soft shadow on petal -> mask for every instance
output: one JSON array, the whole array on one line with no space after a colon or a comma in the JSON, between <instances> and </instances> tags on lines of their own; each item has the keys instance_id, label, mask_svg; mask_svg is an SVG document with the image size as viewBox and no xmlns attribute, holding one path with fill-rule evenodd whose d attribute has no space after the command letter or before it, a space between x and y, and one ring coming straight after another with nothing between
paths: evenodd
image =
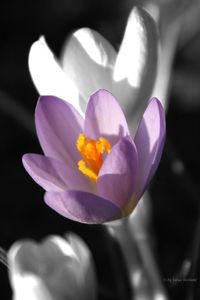
<instances>
[{"instance_id":1,"label":"soft shadow on petal","mask_svg":"<svg viewBox=\"0 0 200 300\"><path fill-rule=\"evenodd\" d=\"M53 54L47 45L44 38L42 37L31 46L29 54L29 68L31 76L36 87L40 95L53 95L61 98L68 101L70 103L82 114L79 104L79 95L78 90L75 84L63 71L56 60Z\"/></svg>"},{"instance_id":2,"label":"soft shadow on petal","mask_svg":"<svg viewBox=\"0 0 200 300\"><path fill-rule=\"evenodd\" d=\"M89 299L93 300L97 298L96 296L97 290L97 281L93 258L85 242L77 235L73 233L67 233L65 237L76 254L79 260L80 265L82 266L80 269L79 276L79 280L83 283L84 291L83 290L84 298L82 295L82 299Z\"/></svg>"},{"instance_id":3,"label":"soft shadow on petal","mask_svg":"<svg viewBox=\"0 0 200 300\"><path fill-rule=\"evenodd\" d=\"M23 240L25 241L20 241L13 244L8 253L8 260L10 268L9 275L10 281L13 291L13 299L18 300L26 300L27 298L31 300L53 300L54 298L50 293L41 277L45 273L46 267L43 260L43 256L37 243L31 240Z\"/></svg>"},{"instance_id":4,"label":"soft shadow on petal","mask_svg":"<svg viewBox=\"0 0 200 300\"><path fill-rule=\"evenodd\" d=\"M138 193L142 194L155 172L158 166L161 156L164 144L166 132L165 115L164 110L160 102L154 97L150 102L145 112L141 121L135 137L135 142L137 149L138 153L139 165L139 174Z\"/></svg>"},{"instance_id":5,"label":"soft shadow on petal","mask_svg":"<svg viewBox=\"0 0 200 300\"><path fill-rule=\"evenodd\" d=\"M110 201L96 195L86 192L69 190L64 192L47 192L45 195L45 203L60 214L67 218L83 223L92 224L99 224L108 221L117 219L122 217L120 209Z\"/></svg>"},{"instance_id":6,"label":"soft shadow on petal","mask_svg":"<svg viewBox=\"0 0 200 300\"><path fill-rule=\"evenodd\" d=\"M35 241L28 239L30 240L24 240L20 242L16 242L12 247L9 252L9 263L11 264L12 270L13 272L17 272L21 274L21 275L26 274L33 273L38 275L42 272L43 268L43 259L42 255L39 250L39 247Z\"/></svg>"},{"instance_id":7,"label":"soft shadow on petal","mask_svg":"<svg viewBox=\"0 0 200 300\"><path fill-rule=\"evenodd\" d=\"M69 104L56 97L52 96L43 96L40 97L36 108L35 117L36 128L38 137L42 148L44 152L47 156L52 157L67 163L71 165L76 165L80 158L79 152L76 147L76 143L79 135L83 130L83 122L84 122L82 118L72 105Z\"/></svg>"},{"instance_id":8,"label":"soft shadow on petal","mask_svg":"<svg viewBox=\"0 0 200 300\"><path fill-rule=\"evenodd\" d=\"M23 157L23 164L26 170L29 174L36 182L38 184L42 187L47 191L63 191L68 188L73 189L80 189L84 191L92 191L92 184L84 175L80 173L77 167L72 167L64 163L52 158L46 157L42 155L36 154L25 154Z\"/></svg>"},{"instance_id":9,"label":"soft shadow on petal","mask_svg":"<svg viewBox=\"0 0 200 300\"><path fill-rule=\"evenodd\" d=\"M46 271L43 277L44 280L48 289L54 297L54 299L74 299L75 295L83 292L82 284L79 279L79 272L77 272L77 268L81 268L78 257L66 240L57 236L53 236L44 240L40 246L40 250L43 255L43 260L46 267ZM66 277L67 279L67 285L66 282Z\"/></svg>"},{"instance_id":10,"label":"soft shadow on petal","mask_svg":"<svg viewBox=\"0 0 200 300\"><path fill-rule=\"evenodd\" d=\"M71 245L70 244L68 240L66 243L66 240L59 236L55 235L50 235L43 240L40 246L46 254L46 259L52 262L53 260L57 261L58 259L63 258L69 257L78 261L78 256Z\"/></svg>"},{"instance_id":11,"label":"soft shadow on petal","mask_svg":"<svg viewBox=\"0 0 200 300\"><path fill-rule=\"evenodd\" d=\"M98 188L98 194L103 197L110 200L122 209L126 207L136 187L138 174L138 159L137 150L130 136L128 136L123 138L113 147L111 152L106 158L100 170L97 184Z\"/></svg>"},{"instance_id":12,"label":"soft shadow on petal","mask_svg":"<svg viewBox=\"0 0 200 300\"><path fill-rule=\"evenodd\" d=\"M73 251L77 258L79 262L82 266L82 272L86 268L91 265L92 267L91 259L92 261L92 257L87 245L86 244L77 234L73 233L69 232L71 233L67 233L65 236L66 239L69 244L70 248L74 250Z\"/></svg>"},{"instance_id":13,"label":"soft shadow on petal","mask_svg":"<svg viewBox=\"0 0 200 300\"><path fill-rule=\"evenodd\" d=\"M130 132L135 133L141 116L144 109L151 94L155 79L157 68L158 46L158 36L155 22L147 12L141 8L135 7L131 12L128 20L123 40L118 54L114 71L113 78L116 83L116 89L114 93L119 98L120 104L124 110L129 121Z\"/></svg>"},{"instance_id":14,"label":"soft shadow on petal","mask_svg":"<svg viewBox=\"0 0 200 300\"><path fill-rule=\"evenodd\" d=\"M88 28L83 28L74 32L74 33L64 46L61 59L63 69L68 76L76 83L78 89L81 96L80 103L84 111L86 106L89 96L97 90L101 88L107 89L112 91L112 70L115 63L116 56L116 52L110 43L105 39L97 32Z\"/></svg>"},{"instance_id":15,"label":"soft shadow on petal","mask_svg":"<svg viewBox=\"0 0 200 300\"><path fill-rule=\"evenodd\" d=\"M87 108L85 118L85 124L84 133L89 137L96 140L100 137L104 137L108 139L111 144L112 145L116 144L120 138L124 136L129 135L129 131L127 123L124 115L116 99L111 93L106 90L99 90L91 96Z\"/></svg>"}]
</instances>

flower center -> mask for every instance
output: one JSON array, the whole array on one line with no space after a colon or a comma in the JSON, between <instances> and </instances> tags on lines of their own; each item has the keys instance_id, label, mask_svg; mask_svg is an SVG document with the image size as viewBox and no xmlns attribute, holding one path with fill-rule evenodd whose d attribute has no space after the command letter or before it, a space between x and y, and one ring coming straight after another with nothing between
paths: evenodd
<instances>
[{"instance_id":1,"label":"flower center","mask_svg":"<svg viewBox=\"0 0 200 300\"><path fill-rule=\"evenodd\" d=\"M103 162L103 153L106 151L107 154L109 154L111 150L111 146L108 140L102 137L99 138L99 140L95 140L89 139L82 133L78 136L77 143L77 148L81 155L83 159L78 162L78 169L85 175L95 182L97 182L98 176L98 174Z\"/></svg>"}]
</instances>

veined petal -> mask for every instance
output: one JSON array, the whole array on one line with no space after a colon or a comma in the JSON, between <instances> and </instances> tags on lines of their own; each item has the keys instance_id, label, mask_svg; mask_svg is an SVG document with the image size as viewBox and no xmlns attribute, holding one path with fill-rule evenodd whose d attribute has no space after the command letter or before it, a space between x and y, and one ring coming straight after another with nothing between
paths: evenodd
<instances>
[{"instance_id":1,"label":"veined petal","mask_svg":"<svg viewBox=\"0 0 200 300\"><path fill-rule=\"evenodd\" d=\"M29 54L29 68L31 76L36 87L40 95L53 95L61 98L68 101L70 103L78 110L81 115L83 111L80 109L79 102L79 95L78 90L75 84L63 71L56 60L53 54L47 45L44 38L42 37L31 46Z\"/></svg>"},{"instance_id":2,"label":"veined petal","mask_svg":"<svg viewBox=\"0 0 200 300\"><path fill-rule=\"evenodd\" d=\"M68 218L82 223L93 224L97 224L117 219L122 217L121 210L114 204L108 200L93 194L85 192L72 190L68 190L64 192L47 192L45 195L45 200L46 204L63 216Z\"/></svg>"},{"instance_id":3,"label":"veined petal","mask_svg":"<svg viewBox=\"0 0 200 300\"><path fill-rule=\"evenodd\" d=\"M164 110L160 102L155 98L153 97L144 113L143 117L141 121L135 137L135 142L137 149L138 153L139 167L139 172L138 193L142 194L155 172L158 166L161 156L164 144L166 132L165 115Z\"/></svg>"},{"instance_id":4,"label":"veined petal","mask_svg":"<svg viewBox=\"0 0 200 300\"><path fill-rule=\"evenodd\" d=\"M98 178L97 187L98 195L105 198L110 200L118 206L123 210L128 204L136 188L138 172L138 157L137 150L131 137L127 136L122 138L112 149L110 153L106 158L100 170Z\"/></svg>"},{"instance_id":5,"label":"veined petal","mask_svg":"<svg viewBox=\"0 0 200 300\"><path fill-rule=\"evenodd\" d=\"M101 137L107 138L112 145L118 142L120 138L124 136L129 135L129 131L124 114L114 96L109 92L105 90L99 90L91 96L87 108L85 118L85 126L84 131L85 135L92 139L97 140Z\"/></svg>"},{"instance_id":6,"label":"veined petal","mask_svg":"<svg viewBox=\"0 0 200 300\"><path fill-rule=\"evenodd\" d=\"M77 139L80 133L83 132L83 120L79 113L75 110L73 106L62 100L56 97L52 96L43 96L39 98L39 100L36 109L35 116L36 128L38 137L42 148L46 156L52 157L59 160L72 165L76 165L79 160L80 160L80 156L76 146Z\"/></svg>"},{"instance_id":7,"label":"veined petal","mask_svg":"<svg viewBox=\"0 0 200 300\"><path fill-rule=\"evenodd\" d=\"M112 91L112 71L115 61L116 57L116 53L114 49L109 42L105 39L97 32L88 28L83 28L76 31L67 42L63 49L62 54L62 66L64 71L76 84L81 96L80 103L85 112L86 105L90 95L97 90L101 88L107 89Z\"/></svg>"},{"instance_id":8,"label":"veined petal","mask_svg":"<svg viewBox=\"0 0 200 300\"><path fill-rule=\"evenodd\" d=\"M63 191L68 188L73 189L80 189L84 191L92 191L92 183L81 173L79 171L77 167L73 168L66 164L57 160L42 155L36 154L25 154L23 157L23 164L26 170L33 179L42 187L47 191Z\"/></svg>"},{"instance_id":9,"label":"veined petal","mask_svg":"<svg viewBox=\"0 0 200 300\"><path fill-rule=\"evenodd\" d=\"M124 36L116 61L113 77L114 81L117 83L115 93L119 99L120 104L126 113L128 118L130 121L129 127L132 132L135 132L140 118L150 96L154 84L157 68L158 46L158 41L156 25L151 16L143 9L135 7L131 12L128 20Z\"/></svg>"}]
</instances>

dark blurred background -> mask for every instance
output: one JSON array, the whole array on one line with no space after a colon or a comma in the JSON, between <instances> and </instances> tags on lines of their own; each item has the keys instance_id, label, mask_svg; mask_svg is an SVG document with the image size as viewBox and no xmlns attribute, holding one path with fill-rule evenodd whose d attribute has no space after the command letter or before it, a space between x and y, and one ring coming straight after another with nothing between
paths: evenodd
<instances>
[{"instance_id":1,"label":"dark blurred background","mask_svg":"<svg viewBox=\"0 0 200 300\"><path fill-rule=\"evenodd\" d=\"M34 129L34 111L38 95L30 78L27 61L30 46L40 35L44 35L51 48L58 57L66 37L74 30L80 27L89 27L98 31L103 35L117 48L122 38L127 18L134 1L125 0L121 1L111 0L61 0L57 1L47 0L24 1L2 0L0 4L0 96L1 176L0 229L0 246L7 250L16 240L27 237L39 240L50 233L62 234L69 230L79 233L89 245L95 258L99 283L99 299L119 299L112 276L114 272L110 263L107 236L101 226L94 226L82 225L68 220L57 214L43 203L43 191L27 174L23 168L21 158L24 153L31 152L42 153ZM187 281L172 285L163 279L171 278L180 272L184 259L190 256L195 234L199 212L200 150L199 135L200 107L200 34L198 30L183 44L177 47L171 81L169 109L167 115L167 140L162 160L150 190L152 196L153 218L153 224L155 232L155 250L163 282L167 289L171 299L184 299L188 285ZM4 300L11 299L11 293L6 268L0 264L0 299Z\"/></svg>"}]
</instances>

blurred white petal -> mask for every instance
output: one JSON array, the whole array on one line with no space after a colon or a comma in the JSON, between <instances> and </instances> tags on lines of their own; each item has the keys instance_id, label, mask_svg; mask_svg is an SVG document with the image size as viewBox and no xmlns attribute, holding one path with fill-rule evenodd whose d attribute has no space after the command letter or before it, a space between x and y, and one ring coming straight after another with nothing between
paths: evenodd
<instances>
[{"instance_id":1,"label":"blurred white petal","mask_svg":"<svg viewBox=\"0 0 200 300\"><path fill-rule=\"evenodd\" d=\"M70 233L66 235L66 238L69 243L74 250L74 251L77 255L79 259L80 264L82 267L83 272L82 273L80 269L79 276L81 277L80 281L83 282L85 299L92 299L90 300L96 299L97 284L94 266L93 259L90 252L87 247L84 241L77 235Z\"/></svg>"},{"instance_id":2,"label":"blurred white petal","mask_svg":"<svg viewBox=\"0 0 200 300\"><path fill-rule=\"evenodd\" d=\"M53 300L53 299L41 280L37 277L31 274L32 275L27 274L29 275L24 276L24 278L17 275L14 275L12 278L14 295L13 300Z\"/></svg>"},{"instance_id":3,"label":"blurred white petal","mask_svg":"<svg viewBox=\"0 0 200 300\"><path fill-rule=\"evenodd\" d=\"M29 54L29 69L34 83L40 95L53 95L68 101L70 103L72 103L75 108L81 113L83 112L80 109L79 102L79 98L78 91L74 83L63 71L57 62L54 56L49 48L46 43L43 37L42 37L32 45Z\"/></svg>"},{"instance_id":4,"label":"blurred white petal","mask_svg":"<svg viewBox=\"0 0 200 300\"><path fill-rule=\"evenodd\" d=\"M17 242L11 247L8 253L8 259L10 267L9 277L13 291L13 300L66 300L81 300L96 299L96 280L92 257L86 244L75 234L65 235L70 240L68 241L58 236L51 236L42 241L42 243L38 244L36 242L29 240Z\"/></svg>"}]
</instances>

